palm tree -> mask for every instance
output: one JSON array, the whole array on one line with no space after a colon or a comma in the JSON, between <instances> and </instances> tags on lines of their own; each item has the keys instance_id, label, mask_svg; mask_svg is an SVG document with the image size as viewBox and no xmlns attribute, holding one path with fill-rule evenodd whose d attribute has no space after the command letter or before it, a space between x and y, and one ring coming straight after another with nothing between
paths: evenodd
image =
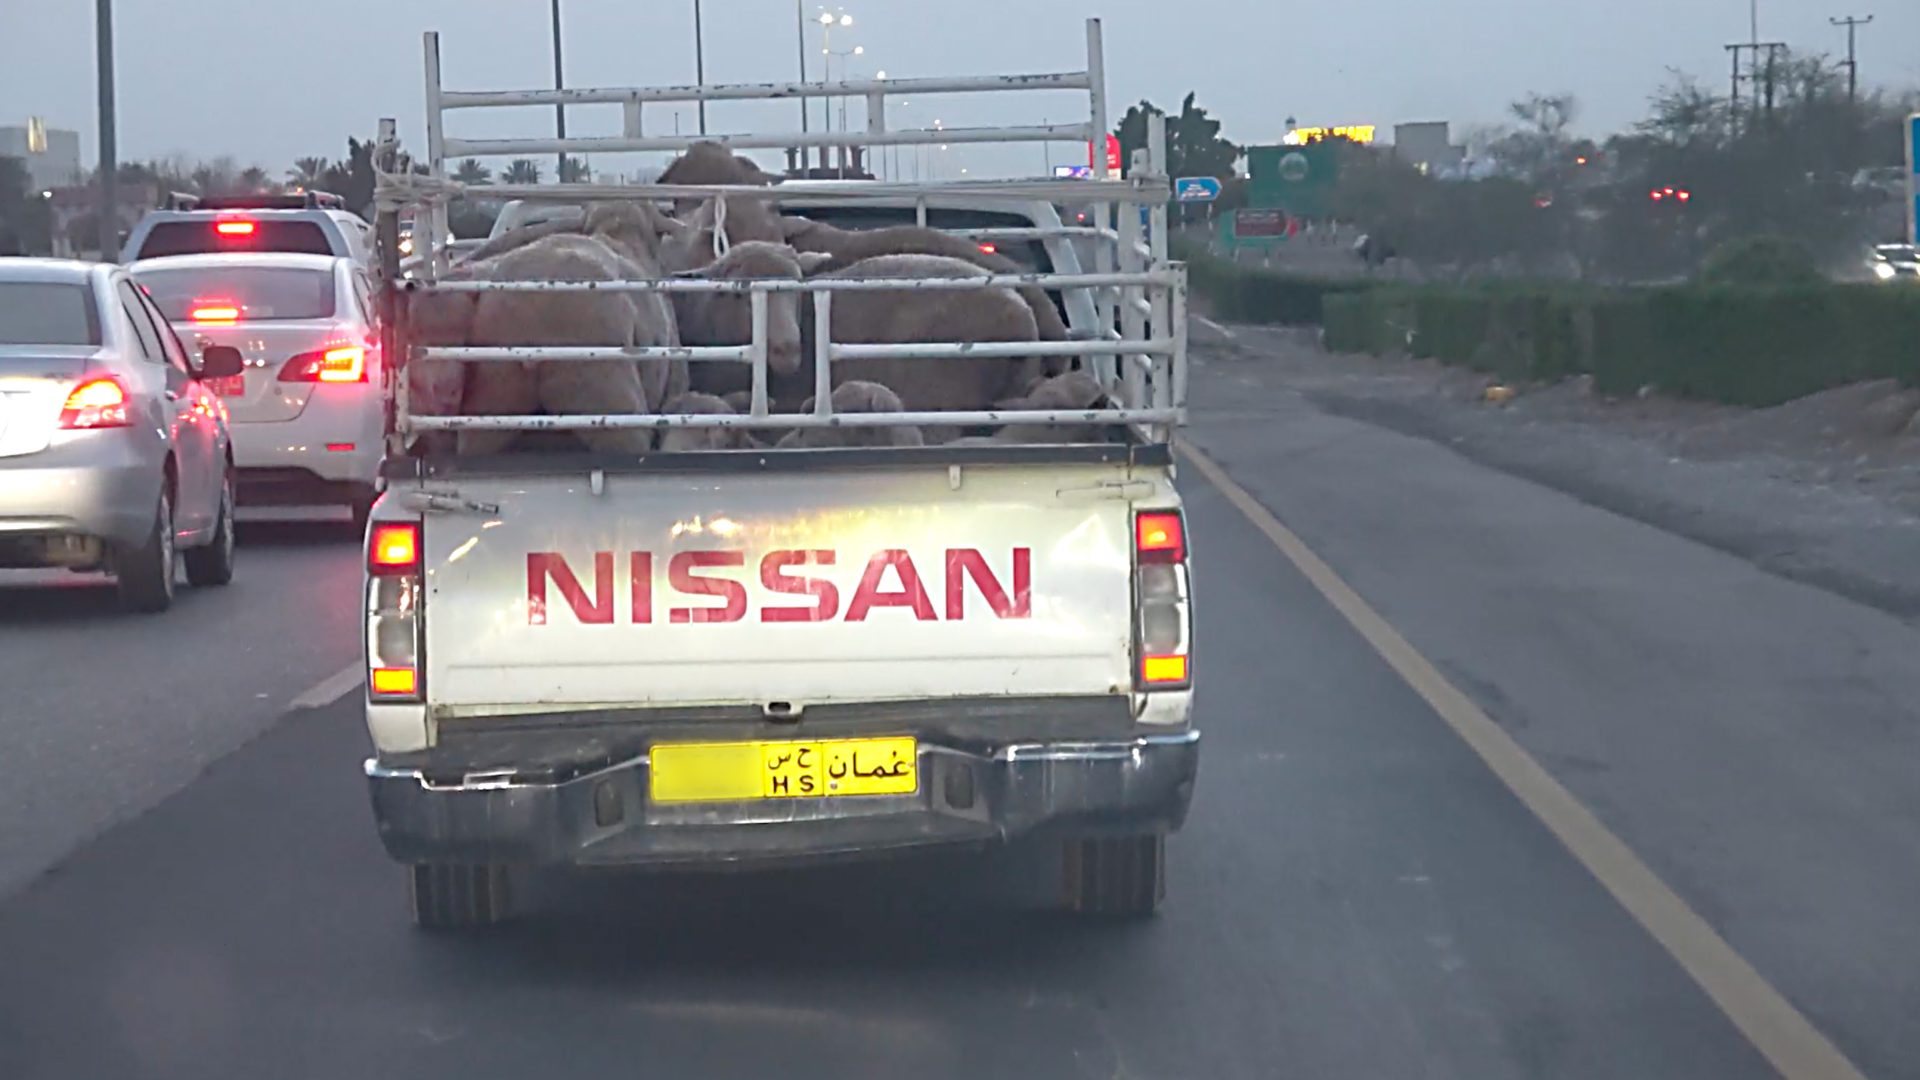
<instances>
[{"instance_id":1,"label":"palm tree","mask_svg":"<svg viewBox=\"0 0 1920 1080\"><path fill-rule=\"evenodd\" d=\"M274 186L267 171L255 164L245 169L240 173L238 178L240 186L246 191L252 193L262 193L267 192Z\"/></svg>"},{"instance_id":2,"label":"palm tree","mask_svg":"<svg viewBox=\"0 0 1920 1080\"><path fill-rule=\"evenodd\" d=\"M573 157L568 157L561 160L560 179L561 183L587 183L591 181L591 166L585 158Z\"/></svg>"},{"instance_id":3,"label":"palm tree","mask_svg":"<svg viewBox=\"0 0 1920 1080\"><path fill-rule=\"evenodd\" d=\"M461 160L452 178L466 185L484 185L490 183L492 178L492 171L483 165L477 159L470 158Z\"/></svg>"},{"instance_id":4,"label":"palm tree","mask_svg":"<svg viewBox=\"0 0 1920 1080\"><path fill-rule=\"evenodd\" d=\"M323 157L303 157L297 159L287 175L292 183L304 189L310 189L320 186L320 181L330 167L329 161Z\"/></svg>"},{"instance_id":5,"label":"palm tree","mask_svg":"<svg viewBox=\"0 0 1920 1080\"><path fill-rule=\"evenodd\" d=\"M514 159L502 176L503 181L510 184L537 184L542 180L539 165L531 159Z\"/></svg>"}]
</instances>

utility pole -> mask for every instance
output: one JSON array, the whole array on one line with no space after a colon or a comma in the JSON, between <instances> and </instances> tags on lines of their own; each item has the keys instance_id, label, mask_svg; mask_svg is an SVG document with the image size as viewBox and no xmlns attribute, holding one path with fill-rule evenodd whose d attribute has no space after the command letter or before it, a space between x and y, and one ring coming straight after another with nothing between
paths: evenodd
<instances>
[{"instance_id":1,"label":"utility pole","mask_svg":"<svg viewBox=\"0 0 1920 1080\"><path fill-rule=\"evenodd\" d=\"M96 0L97 76L98 81L99 169L100 206L98 212L98 228L101 260L110 262L119 260L117 157L112 12L112 0Z\"/></svg>"},{"instance_id":2,"label":"utility pole","mask_svg":"<svg viewBox=\"0 0 1920 1080\"><path fill-rule=\"evenodd\" d=\"M702 9L701 0L694 0L694 21L696 44L696 84L704 88L704 53L702 27ZM698 103L698 117L699 131L702 136L707 135L706 101L703 97Z\"/></svg>"},{"instance_id":3,"label":"utility pole","mask_svg":"<svg viewBox=\"0 0 1920 1080\"><path fill-rule=\"evenodd\" d=\"M1739 115L1740 85L1743 80L1753 85L1753 112L1757 113L1763 110L1770 117L1773 109L1777 75L1777 59L1789 47L1783 42L1755 42L1731 43L1724 46L1731 59L1730 116L1737 122ZM1748 55L1748 63L1743 76L1740 62L1743 51ZM1765 55L1764 67L1760 56L1764 49Z\"/></svg>"},{"instance_id":4,"label":"utility pole","mask_svg":"<svg viewBox=\"0 0 1920 1080\"><path fill-rule=\"evenodd\" d=\"M562 54L560 0L551 0L552 46L555 90L564 90ZM563 104L556 103L556 137L565 140L566 134ZM566 155L563 149L557 156L557 181L564 181Z\"/></svg>"},{"instance_id":5,"label":"utility pole","mask_svg":"<svg viewBox=\"0 0 1920 1080\"><path fill-rule=\"evenodd\" d=\"M1870 24L1875 17L1870 14L1863 17L1848 16L1841 18L1830 18L1830 24L1837 27L1844 26L1847 32L1847 59L1845 63L1849 74L1849 101L1851 105L1857 102L1858 75L1856 45L1856 31L1859 26Z\"/></svg>"}]
</instances>

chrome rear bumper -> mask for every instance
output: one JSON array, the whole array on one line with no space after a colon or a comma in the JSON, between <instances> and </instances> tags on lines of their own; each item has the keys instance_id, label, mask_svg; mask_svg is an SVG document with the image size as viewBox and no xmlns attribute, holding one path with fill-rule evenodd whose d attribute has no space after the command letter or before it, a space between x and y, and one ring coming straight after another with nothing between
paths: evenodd
<instances>
[{"instance_id":1,"label":"chrome rear bumper","mask_svg":"<svg viewBox=\"0 0 1920 1080\"><path fill-rule=\"evenodd\" d=\"M1012 743L981 754L922 740L919 748L920 790L909 796L765 800L723 804L654 804L648 798L649 761L646 754L559 782L527 782L507 771L471 774L455 782L437 782L414 768L388 768L371 758L365 765L380 835L391 857L404 862L619 864L708 864L796 860L943 844L994 841L1040 832L1078 834L1171 832L1184 822L1197 770L1199 733L1191 730L1115 741Z\"/></svg>"}]
</instances>

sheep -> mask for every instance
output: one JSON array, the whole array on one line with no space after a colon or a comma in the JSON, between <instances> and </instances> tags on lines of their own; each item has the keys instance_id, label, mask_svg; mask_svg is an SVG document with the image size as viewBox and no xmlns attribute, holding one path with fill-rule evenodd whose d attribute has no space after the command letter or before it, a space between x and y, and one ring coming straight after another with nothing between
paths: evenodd
<instances>
[{"instance_id":1,"label":"sheep","mask_svg":"<svg viewBox=\"0 0 1920 1080\"><path fill-rule=\"evenodd\" d=\"M1076 370L1060 375L1032 380L1020 395L996 402L994 408L1004 411L1091 411L1110 407L1104 388L1095 376L1085 370ZM1061 444L1102 441L1096 430L1086 424L1010 425L1000 428L990 436L961 439L955 442L966 445Z\"/></svg>"},{"instance_id":2,"label":"sheep","mask_svg":"<svg viewBox=\"0 0 1920 1080\"><path fill-rule=\"evenodd\" d=\"M976 242L928 228L906 225L866 230L848 230L804 218L784 218L780 223L785 241L798 252L815 252L830 256L820 268L821 273L833 273L866 258L899 254L928 254L958 259L996 274L1021 274L1027 271L1003 256L983 251ZM1031 308L1041 341L1068 340L1069 332L1058 308L1045 290L1034 285L1020 288L1020 296Z\"/></svg>"},{"instance_id":3,"label":"sheep","mask_svg":"<svg viewBox=\"0 0 1920 1080\"><path fill-rule=\"evenodd\" d=\"M664 185L706 185L769 186L778 182L781 178L763 171L757 164L744 156L733 154L718 142L702 141L694 144L663 171L657 182ZM687 214L698 205L698 200L676 200L675 213Z\"/></svg>"},{"instance_id":4,"label":"sheep","mask_svg":"<svg viewBox=\"0 0 1920 1080\"><path fill-rule=\"evenodd\" d=\"M1009 289L909 290L841 291L834 296L831 320L833 341L843 344L1029 342L1037 340L1037 330L1027 304ZM893 387L910 412L985 409L1026 383L1037 370L1032 360L989 359L969 360L890 359L837 361L833 366L833 382L866 381ZM819 278L963 278L988 276L988 272L964 261L933 255L888 255L865 260ZM796 377L801 386L812 386L811 352ZM927 431L928 441L943 441L960 433L943 429ZM815 333L807 309L802 318L810 341ZM781 397L792 396L785 381L774 388Z\"/></svg>"},{"instance_id":5,"label":"sheep","mask_svg":"<svg viewBox=\"0 0 1920 1080\"><path fill-rule=\"evenodd\" d=\"M775 445L779 448L873 447L917 447L926 444L921 429L909 426L881 427L843 426L799 428L782 437ZM852 380L837 385L829 398L833 414L888 412L905 411L901 398L887 386L870 381ZM810 397L802 407L801 412L812 412L816 402Z\"/></svg>"},{"instance_id":6,"label":"sheep","mask_svg":"<svg viewBox=\"0 0 1920 1080\"><path fill-rule=\"evenodd\" d=\"M666 346L679 344L673 307L659 294L609 293L502 293L429 293L417 300L412 313L415 339L425 345ZM470 415L519 415L543 409L549 413L644 414L686 386L685 365L674 361L476 363L461 379L460 412ZM458 279L600 281L659 275L644 244L624 243L619 237L560 233L540 237L479 263L464 265L448 277ZM594 450L642 453L653 444L650 431L602 428L577 433ZM438 408L454 380L445 369L423 364L409 379ZM461 454L501 450L513 441L514 432L466 431L456 441Z\"/></svg>"},{"instance_id":7,"label":"sheep","mask_svg":"<svg viewBox=\"0 0 1920 1080\"><path fill-rule=\"evenodd\" d=\"M751 294L741 291L671 293L683 343L690 346L731 346L752 342ZM756 241L734 244L723 256L697 268L678 271L675 276L730 281L773 279L802 280L807 265L785 246ZM799 371L804 349L799 292L775 292L767 294L767 365L770 378ZM693 388L720 395L751 387L751 370L742 364L700 363L690 372Z\"/></svg>"},{"instance_id":8,"label":"sheep","mask_svg":"<svg viewBox=\"0 0 1920 1080\"><path fill-rule=\"evenodd\" d=\"M709 428L673 427L663 432L659 449L664 452L680 452L759 448L750 432L740 428L718 427ZM738 410L729 402L714 395L697 392L689 392L676 397L660 410L663 415L738 415Z\"/></svg>"}]
</instances>

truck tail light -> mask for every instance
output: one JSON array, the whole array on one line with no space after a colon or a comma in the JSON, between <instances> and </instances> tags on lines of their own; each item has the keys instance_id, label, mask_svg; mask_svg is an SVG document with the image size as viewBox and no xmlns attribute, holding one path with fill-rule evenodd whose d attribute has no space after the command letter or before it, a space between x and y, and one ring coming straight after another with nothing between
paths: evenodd
<instances>
[{"instance_id":1,"label":"truck tail light","mask_svg":"<svg viewBox=\"0 0 1920 1080\"><path fill-rule=\"evenodd\" d=\"M284 382L367 382L364 347L357 346L341 346L297 355L287 361L277 375L278 380Z\"/></svg>"},{"instance_id":2,"label":"truck tail light","mask_svg":"<svg viewBox=\"0 0 1920 1080\"><path fill-rule=\"evenodd\" d=\"M1136 687L1142 691L1188 689L1192 684L1190 645L1191 634L1190 595L1183 517L1176 511L1142 511L1135 515L1134 526Z\"/></svg>"},{"instance_id":3,"label":"truck tail light","mask_svg":"<svg viewBox=\"0 0 1920 1080\"><path fill-rule=\"evenodd\" d=\"M124 386L115 377L100 377L83 382L72 390L66 400L59 418L59 428L71 430L84 430L128 426L130 422L127 410L128 399Z\"/></svg>"},{"instance_id":4,"label":"truck tail light","mask_svg":"<svg viewBox=\"0 0 1920 1080\"><path fill-rule=\"evenodd\" d=\"M421 553L422 528L420 522L374 522L367 535L367 615L365 647L369 699L378 702L417 702L423 700L422 646L423 634L423 579Z\"/></svg>"}]
</instances>

